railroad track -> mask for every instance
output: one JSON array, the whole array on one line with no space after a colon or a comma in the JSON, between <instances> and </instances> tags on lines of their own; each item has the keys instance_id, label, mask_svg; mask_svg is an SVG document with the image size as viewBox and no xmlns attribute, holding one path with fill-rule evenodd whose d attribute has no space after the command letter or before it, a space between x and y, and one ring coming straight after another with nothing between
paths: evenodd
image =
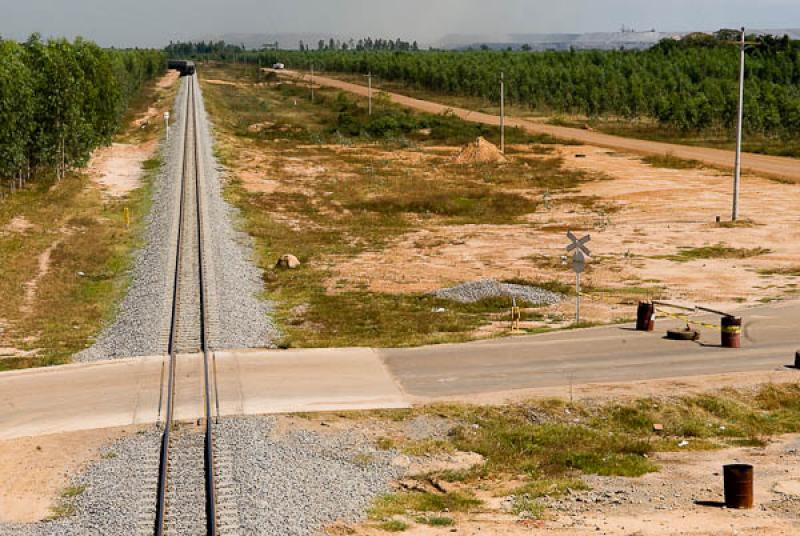
<instances>
[{"instance_id":1,"label":"railroad track","mask_svg":"<svg viewBox=\"0 0 800 536\"><path fill-rule=\"evenodd\" d=\"M156 536L219 536L217 502L217 470L212 400L216 401L216 390L212 381L212 355L209 347L207 274L205 270L203 217L204 213L202 165L196 96L198 92L195 76L186 77L186 103L182 166L173 293L166 368L166 410L160 454L154 532ZM202 353L203 363L202 380L204 416L197 424L203 428L202 433L179 428L175 419L177 370L179 366L179 355Z\"/></svg>"}]
</instances>

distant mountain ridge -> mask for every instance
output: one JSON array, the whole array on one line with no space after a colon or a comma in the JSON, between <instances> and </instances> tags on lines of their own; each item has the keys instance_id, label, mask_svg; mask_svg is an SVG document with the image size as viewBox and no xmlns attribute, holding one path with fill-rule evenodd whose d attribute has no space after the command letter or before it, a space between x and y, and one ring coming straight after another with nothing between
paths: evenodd
<instances>
[{"instance_id":1,"label":"distant mountain ridge","mask_svg":"<svg viewBox=\"0 0 800 536\"><path fill-rule=\"evenodd\" d=\"M565 33L519 33L491 35L487 34L450 34L435 42L419 42L421 48L459 49L478 48L484 45L494 49L504 49L510 47L517 50L528 44L531 50L568 50L572 48L579 50L643 49L649 48L663 39L679 39L692 32L625 31L621 32ZM307 32L308 33L231 33L197 38L197 40L216 41L222 40L229 44L242 45L249 49L258 49L265 45L277 43L281 49L298 49L301 40L312 49L316 49L320 40L327 42L332 38L344 43L367 36L356 37L348 35ZM768 30L748 30L749 33L788 35L790 38L800 40L800 29L770 29ZM374 35L371 37L396 38L397 36Z\"/></svg>"},{"instance_id":2,"label":"distant mountain ridge","mask_svg":"<svg viewBox=\"0 0 800 536\"><path fill-rule=\"evenodd\" d=\"M628 31L624 32L562 33L545 34L541 33L528 34L488 35L463 35L455 34L446 36L434 45L438 48L455 49L477 48L484 46L494 49L504 49L510 47L516 50L526 45L533 50L567 50L571 48L582 50L593 49L597 50L630 49L647 49L664 39L680 39L693 32L660 32L652 30L643 32ZM773 29L771 30L749 30L748 33L787 35L793 39L800 39L800 29Z\"/></svg>"}]
</instances>

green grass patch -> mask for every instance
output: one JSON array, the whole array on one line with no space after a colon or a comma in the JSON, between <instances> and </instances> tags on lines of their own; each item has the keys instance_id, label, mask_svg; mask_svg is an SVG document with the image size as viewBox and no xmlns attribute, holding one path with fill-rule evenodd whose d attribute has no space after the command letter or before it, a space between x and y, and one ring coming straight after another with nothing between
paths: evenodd
<instances>
[{"instance_id":1,"label":"green grass patch","mask_svg":"<svg viewBox=\"0 0 800 536\"><path fill-rule=\"evenodd\" d=\"M74 485L66 488L62 491L60 503L50 509L50 514L47 519L49 521L53 521L75 515L76 509L74 502L75 498L82 494L87 489L85 485Z\"/></svg>"},{"instance_id":2,"label":"green grass patch","mask_svg":"<svg viewBox=\"0 0 800 536\"><path fill-rule=\"evenodd\" d=\"M662 155L654 155L643 157L643 162L657 168L678 169L694 169L703 167L702 162L680 158L671 153L667 153Z\"/></svg>"},{"instance_id":3,"label":"green grass patch","mask_svg":"<svg viewBox=\"0 0 800 536\"><path fill-rule=\"evenodd\" d=\"M382 530L388 532L402 532L406 530L410 527L406 522L399 520L388 520L379 524L378 527Z\"/></svg>"},{"instance_id":4,"label":"green grass patch","mask_svg":"<svg viewBox=\"0 0 800 536\"><path fill-rule=\"evenodd\" d=\"M430 526L437 527L449 527L455 525L455 521L453 518L444 516L431 516L429 517L423 517L417 518L417 522Z\"/></svg>"},{"instance_id":5,"label":"green grass patch","mask_svg":"<svg viewBox=\"0 0 800 536\"><path fill-rule=\"evenodd\" d=\"M726 246L722 244L692 248L681 248L677 254L659 257L676 262L687 262L695 260L716 259L745 259L765 255L773 252L772 250L760 247L756 248L735 248Z\"/></svg>"},{"instance_id":6,"label":"green grass patch","mask_svg":"<svg viewBox=\"0 0 800 536\"><path fill-rule=\"evenodd\" d=\"M350 204L348 208L352 210L363 210L388 214L401 214L405 213L426 214L453 218L471 223L512 223L517 217L534 212L539 203L516 193L496 192L488 189L435 191L430 188L414 189L403 198L384 196Z\"/></svg>"},{"instance_id":7,"label":"green grass patch","mask_svg":"<svg viewBox=\"0 0 800 536\"><path fill-rule=\"evenodd\" d=\"M759 270L759 274L763 275L770 276L776 275L781 276L800 277L800 266L785 266L763 269Z\"/></svg>"},{"instance_id":8,"label":"green grass patch","mask_svg":"<svg viewBox=\"0 0 800 536\"><path fill-rule=\"evenodd\" d=\"M375 499L368 511L368 516L374 520L384 520L398 515L417 514L431 512L468 512L481 506L482 502L469 494L458 492L439 494L415 491L410 491L383 495Z\"/></svg>"}]
</instances>

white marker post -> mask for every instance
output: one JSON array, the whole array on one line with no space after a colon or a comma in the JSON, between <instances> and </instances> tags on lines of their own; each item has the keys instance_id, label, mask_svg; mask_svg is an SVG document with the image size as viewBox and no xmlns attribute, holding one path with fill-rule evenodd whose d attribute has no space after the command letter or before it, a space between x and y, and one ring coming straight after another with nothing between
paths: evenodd
<instances>
[{"instance_id":1,"label":"white marker post","mask_svg":"<svg viewBox=\"0 0 800 536\"><path fill-rule=\"evenodd\" d=\"M585 271L586 257L591 257L591 251L585 246L591 239L590 234L580 239L568 230L567 237L573 242L566 248L567 252L574 252L572 263L573 270L576 275L576 324L580 323L581 292L580 288L580 274Z\"/></svg>"},{"instance_id":2,"label":"white marker post","mask_svg":"<svg viewBox=\"0 0 800 536\"><path fill-rule=\"evenodd\" d=\"M165 123L166 139L168 142L169 138L169 119L170 115L169 111L165 111L163 115Z\"/></svg>"}]
</instances>

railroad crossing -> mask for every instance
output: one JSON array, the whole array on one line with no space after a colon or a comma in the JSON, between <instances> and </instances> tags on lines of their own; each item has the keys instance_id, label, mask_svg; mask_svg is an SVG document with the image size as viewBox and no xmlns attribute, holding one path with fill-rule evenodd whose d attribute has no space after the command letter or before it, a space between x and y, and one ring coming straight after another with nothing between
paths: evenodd
<instances>
[{"instance_id":1,"label":"railroad crossing","mask_svg":"<svg viewBox=\"0 0 800 536\"><path fill-rule=\"evenodd\" d=\"M590 234L580 239L571 231L567 231L567 237L572 241L566 248L568 253L573 252L572 266L576 276L576 324L580 324L581 290L580 276L585 270L587 257L591 257L591 253L586 245L591 239Z\"/></svg>"}]
</instances>

